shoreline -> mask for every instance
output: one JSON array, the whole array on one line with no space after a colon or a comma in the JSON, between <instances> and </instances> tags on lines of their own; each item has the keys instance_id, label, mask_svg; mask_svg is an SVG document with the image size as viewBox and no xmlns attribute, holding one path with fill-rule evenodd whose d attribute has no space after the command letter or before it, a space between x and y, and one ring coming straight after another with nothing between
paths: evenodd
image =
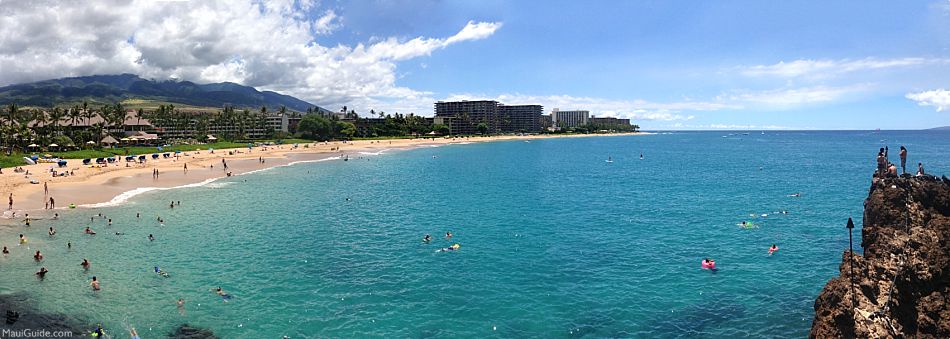
<instances>
[{"instance_id":1,"label":"shoreline","mask_svg":"<svg viewBox=\"0 0 950 339\"><path fill-rule=\"evenodd\" d=\"M54 164L45 163L23 166L30 174L7 172L0 174L0 192L7 196L13 194L13 209L4 209L0 219L0 224L19 224L27 213L34 219L50 217L74 204L76 209L101 207L118 205L137 195L151 191L201 186L229 176L228 171L233 176L242 175L272 168L306 162L326 161L348 157L359 157L361 152L379 153L388 150L405 150L421 147L486 142L558 138L648 135L652 133L632 133L466 137L462 138L370 140L322 142L294 145L280 145L256 147L252 149L240 148L184 152L181 156L147 161L145 164L118 162L102 166L68 166L63 169L74 171L75 175L63 177L52 177L49 170L55 168ZM56 209L44 208L49 196L55 199ZM157 170L159 174L157 178L152 177L152 170ZM48 185L49 194L44 194L44 183ZM31 184L30 180L37 180L40 184ZM221 162L227 162L227 172ZM74 164L79 159L70 159Z\"/></svg>"}]
</instances>

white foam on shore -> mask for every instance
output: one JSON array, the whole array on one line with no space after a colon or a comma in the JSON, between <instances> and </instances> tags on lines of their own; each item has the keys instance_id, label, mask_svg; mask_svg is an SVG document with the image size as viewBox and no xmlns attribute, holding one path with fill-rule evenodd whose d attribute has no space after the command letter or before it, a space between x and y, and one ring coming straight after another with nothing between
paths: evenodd
<instances>
[{"instance_id":1,"label":"white foam on shore","mask_svg":"<svg viewBox=\"0 0 950 339\"><path fill-rule=\"evenodd\" d=\"M200 182L170 187L142 187L133 189L122 193L116 196L108 202L77 205L77 207L84 208L95 208L116 206L127 202L134 197L152 191L159 191L183 188L202 187L210 184L220 179L227 178L227 176L210 178ZM341 160L342 158L338 156L333 156L325 158L310 160L300 160L284 164L236 174L232 176L239 176L271 170L275 168L286 167L306 163L315 163L336 160ZM376 152L359 151L358 154L375 156L387 154L384 152L395 150L392 148L387 148ZM432 148L444 146L446 144L436 144L432 145L419 145L415 147L406 148L409 149L420 147L428 147ZM211 187L218 188L223 187L231 183L221 183ZM464 142L459 144L469 144L472 142Z\"/></svg>"},{"instance_id":2,"label":"white foam on shore","mask_svg":"<svg viewBox=\"0 0 950 339\"><path fill-rule=\"evenodd\" d=\"M235 176L245 175L249 174L262 172L274 169L276 168L287 167L299 164L308 163L314 163L333 160L339 160L339 157L331 157L327 158L311 160L304 160L294 161L286 164L254 170L242 173L236 174Z\"/></svg>"},{"instance_id":3,"label":"white foam on shore","mask_svg":"<svg viewBox=\"0 0 950 339\"><path fill-rule=\"evenodd\" d=\"M218 180L222 178L220 177L206 179L201 182L171 187L142 187L133 189L122 193L116 196L108 202L78 205L77 207L86 208L94 208L116 206L126 202L131 198L147 192L168 190L181 188L198 187L206 185Z\"/></svg>"},{"instance_id":4,"label":"white foam on shore","mask_svg":"<svg viewBox=\"0 0 950 339\"><path fill-rule=\"evenodd\" d=\"M366 155L383 155L384 153L385 152L391 150L387 148L388 149L383 149L377 152L370 152L362 151L358 152L359 154Z\"/></svg>"}]
</instances>

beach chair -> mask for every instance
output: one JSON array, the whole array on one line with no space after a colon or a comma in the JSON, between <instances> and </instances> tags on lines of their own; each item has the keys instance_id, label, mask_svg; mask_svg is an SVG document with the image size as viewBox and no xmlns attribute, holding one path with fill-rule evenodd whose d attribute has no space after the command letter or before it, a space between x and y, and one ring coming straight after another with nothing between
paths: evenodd
<instances>
[{"instance_id":1,"label":"beach chair","mask_svg":"<svg viewBox=\"0 0 950 339\"><path fill-rule=\"evenodd\" d=\"M170 154L168 153L164 153L162 154L163 158L167 158L166 159L170 157Z\"/></svg>"},{"instance_id":2,"label":"beach chair","mask_svg":"<svg viewBox=\"0 0 950 339\"><path fill-rule=\"evenodd\" d=\"M109 163L113 163L117 160L114 158L113 158L109 157L111 158L107 158L107 162Z\"/></svg>"},{"instance_id":3,"label":"beach chair","mask_svg":"<svg viewBox=\"0 0 950 339\"><path fill-rule=\"evenodd\" d=\"M152 159L157 159L159 158L159 154L155 153L157 154L153 154L151 155Z\"/></svg>"},{"instance_id":4,"label":"beach chair","mask_svg":"<svg viewBox=\"0 0 950 339\"><path fill-rule=\"evenodd\" d=\"M144 163L146 160L146 156L144 155L140 155L139 157L138 155L138 160L140 163Z\"/></svg>"},{"instance_id":5,"label":"beach chair","mask_svg":"<svg viewBox=\"0 0 950 339\"><path fill-rule=\"evenodd\" d=\"M125 158L126 162L131 162L135 161L135 157L133 156L126 156Z\"/></svg>"},{"instance_id":6,"label":"beach chair","mask_svg":"<svg viewBox=\"0 0 950 339\"><path fill-rule=\"evenodd\" d=\"M82 165L89 165L91 163L91 159L83 159L82 163L84 164Z\"/></svg>"},{"instance_id":7,"label":"beach chair","mask_svg":"<svg viewBox=\"0 0 950 339\"><path fill-rule=\"evenodd\" d=\"M103 158L97 158L96 161L97 164L105 164L106 162L107 161Z\"/></svg>"},{"instance_id":8,"label":"beach chair","mask_svg":"<svg viewBox=\"0 0 950 339\"><path fill-rule=\"evenodd\" d=\"M67 166L67 161L62 160L57 162L58 166L58 167L62 168Z\"/></svg>"}]
</instances>

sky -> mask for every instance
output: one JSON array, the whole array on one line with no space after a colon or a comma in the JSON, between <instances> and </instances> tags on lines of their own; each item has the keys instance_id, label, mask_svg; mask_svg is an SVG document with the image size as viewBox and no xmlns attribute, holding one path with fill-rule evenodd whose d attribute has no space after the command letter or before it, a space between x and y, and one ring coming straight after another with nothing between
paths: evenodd
<instances>
[{"instance_id":1,"label":"sky","mask_svg":"<svg viewBox=\"0 0 950 339\"><path fill-rule=\"evenodd\" d=\"M590 110L593 115L630 118L644 130L745 129L918 129L950 125L950 0L926 1L622 1L366 0L350 1L287 0L96 1L0 0L0 86L71 76L130 73L157 80L177 79L203 83L228 81L291 95L334 111L345 105L365 116L371 110L432 116L435 101L491 99L507 104L541 104L547 113L554 108Z\"/></svg>"}]
</instances>

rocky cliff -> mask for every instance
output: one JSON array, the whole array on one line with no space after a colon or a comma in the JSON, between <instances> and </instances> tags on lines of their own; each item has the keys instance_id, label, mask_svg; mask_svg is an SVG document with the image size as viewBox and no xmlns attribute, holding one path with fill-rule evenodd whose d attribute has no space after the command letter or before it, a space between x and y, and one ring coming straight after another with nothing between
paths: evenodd
<instances>
[{"instance_id":1,"label":"rocky cliff","mask_svg":"<svg viewBox=\"0 0 950 339\"><path fill-rule=\"evenodd\" d=\"M853 277L849 251L845 251L839 268L840 276L830 279L815 302L815 315L810 334L810 338L950 338L950 221L950 181L946 178L905 176L900 178L874 178L865 205L861 243L865 253L853 255ZM852 278L855 285L852 293Z\"/></svg>"}]
</instances>

